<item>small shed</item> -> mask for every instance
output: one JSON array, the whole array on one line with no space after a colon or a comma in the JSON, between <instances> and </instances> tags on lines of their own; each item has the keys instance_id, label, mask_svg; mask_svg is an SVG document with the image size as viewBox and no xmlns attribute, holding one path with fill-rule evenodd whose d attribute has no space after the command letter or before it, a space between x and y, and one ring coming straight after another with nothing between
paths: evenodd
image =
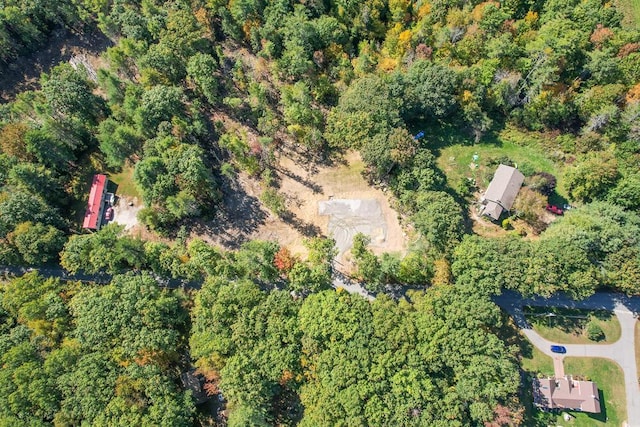
<instances>
[{"instance_id":1,"label":"small shed","mask_svg":"<svg viewBox=\"0 0 640 427\"><path fill-rule=\"evenodd\" d=\"M101 226L105 207L105 197L107 193L107 186L108 180L106 175L102 174L96 174L93 178L88 202L83 223L83 228L91 230L99 230Z\"/></svg>"},{"instance_id":2,"label":"small shed","mask_svg":"<svg viewBox=\"0 0 640 427\"><path fill-rule=\"evenodd\" d=\"M481 204L480 213L497 221L504 210L508 211L510 210L521 187L524 181L524 175L516 168L500 164L497 169L488 187L480 201Z\"/></svg>"}]
</instances>

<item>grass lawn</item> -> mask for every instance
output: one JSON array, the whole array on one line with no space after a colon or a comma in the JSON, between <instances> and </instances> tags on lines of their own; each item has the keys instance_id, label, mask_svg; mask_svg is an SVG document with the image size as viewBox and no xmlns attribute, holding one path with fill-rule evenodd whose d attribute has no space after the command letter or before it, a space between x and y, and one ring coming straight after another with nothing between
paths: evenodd
<instances>
[{"instance_id":1,"label":"grass lawn","mask_svg":"<svg viewBox=\"0 0 640 427\"><path fill-rule=\"evenodd\" d=\"M546 376L550 376L554 374L553 359L546 355L536 348L532 346L530 354L523 354L523 357L521 361L523 369L528 372L535 373L541 373ZM528 344L530 342L525 339Z\"/></svg>"},{"instance_id":2,"label":"grass lawn","mask_svg":"<svg viewBox=\"0 0 640 427\"><path fill-rule=\"evenodd\" d=\"M600 391L601 406L604 410L599 414L571 413L577 418L568 425L582 426L621 426L622 422L626 420L626 401L624 377L622 371L618 365L610 360L597 358L586 358L566 357L564 363L566 373L570 374L583 376L596 383Z\"/></svg>"},{"instance_id":3,"label":"grass lawn","mask_svg":"<svg viewBox=\"0 0 640 427\"><path fill-rule=\"evenodd\" d=\"M525 311L527 319L532 325L534 330L548 340L559 343L572 344L609 344L619 340L621 333L621 329L617 317L611 312L604 310L593 310L570 309L539 307L525 307ZM589 320L600 326L606 337L602 340L597 342L589 340L584 330ZM552 312L556 316L550 317L545 315Z\"/></svg>"},{"instance_id":4,"label":"grass lawn","mask_svg":"<svg viewBox=\"0 0 640 427\"><path fill-rule=\"evenodd\" d=\"M640 0L617 0L616 6L621 10L624 15L623 22L622 20L623 26L630 28L638 28L640 25Z\"/></svg>"},{"instance_id":5,"label":"grass lawn","mask_svg":"<svg viewBox=\"0 0 640 427\"><path fill-rule=\"evenodd\" d=\"M438 166L446 175L450 186L455 188L463 178L473 178L481 189L486 189L492 177L499 159L506 157L517 165L524 172L546 172L555 176L558 180L557 193L551 196L551 202L555 204L562 204L566 202L566 195L562 191L562 173L564 164L554 161L550 154L554 151L548 147L554 143L550 140L533 133L526 133L510 128L506 128L498 133L490 135L484 138L477 144L473 145L469 138L457 137L443 138L438 135L432 136L439 149ZM478 155L478 167L473 166L473 155ZM450 132L457 132L454 128Z\"/></svg>"},{"instance_id":6,"label":"grass lawn","mask_svg":"<svg viewBox=\"0 0 640 427\"><path fill-rule=\"evenodd\" d=\"M109 174L109 180L117 185L117 195L122 196L135 197L140 198L140 195L135 185L133 176L134 172L134 168L132 165L128 165L123 168L121 172L116 174Z\"/></svg>"}]
</instances>

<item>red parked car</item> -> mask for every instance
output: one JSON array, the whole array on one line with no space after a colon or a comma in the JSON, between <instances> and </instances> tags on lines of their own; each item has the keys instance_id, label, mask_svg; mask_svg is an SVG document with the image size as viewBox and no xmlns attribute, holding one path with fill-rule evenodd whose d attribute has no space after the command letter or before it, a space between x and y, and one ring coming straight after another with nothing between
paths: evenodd
<instances>
[{"instance_id":1,"label":"red parked car","mask_svg":"<svg viewBox=\"0 0 640 427\"><path fill-rule=\"evenodd\" d=\"M546 208L546 210L554 214L559 215L563 215L563 210L560 208L554 205L547 205Z\"/></svg>"},{"instance_id":2,"label":"red parked car","mask_svg":"<svg viewBox=\"0 0 640 427\"><path fill-rule=\"evenodd\" d=\"M108 207L105 213L105 219L106 221L110 221L112 220L114 215L114 211L113 207Z\"/></svg>"}]
</instances>

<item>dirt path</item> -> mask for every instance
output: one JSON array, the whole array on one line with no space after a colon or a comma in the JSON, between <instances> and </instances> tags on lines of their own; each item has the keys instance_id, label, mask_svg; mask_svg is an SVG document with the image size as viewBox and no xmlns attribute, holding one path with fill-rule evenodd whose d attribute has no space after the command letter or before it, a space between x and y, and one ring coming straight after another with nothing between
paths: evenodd
<instances>
[{"instance_id":1,"label":"dirt path","mask_svg":"<svg viewBox=\"0 0 640 427\"><path fill-rule=\"evenodd\" d=\"M1 71L0 86L0 104L12 101L17 94L23 91L38 89L40 75L62 62L68 62L73 56L83 55L92 68L97 69L105 66L104 61L97 56L114 44L106 36L96 29L80 34L75 34L68 30L61 29L53 32L48 42L42 49L27 56L19 58L6 69Z\"/></svg>"}]
</instances>

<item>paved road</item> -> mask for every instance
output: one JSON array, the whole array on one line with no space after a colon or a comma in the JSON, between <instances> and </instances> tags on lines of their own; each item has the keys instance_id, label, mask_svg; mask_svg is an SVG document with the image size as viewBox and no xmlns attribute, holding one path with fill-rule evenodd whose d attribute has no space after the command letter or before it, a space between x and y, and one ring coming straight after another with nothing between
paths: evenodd
<instances>
[{"instance_id":1,"label":"paved road","mask_svg":"<svg viewBox=\"0 0 640 427\"><path fill-rule=\"evenodd\" d=\"M502 295L494 298L495 302L512 315L516 323L531 342L541 351L555 359L558 355L550 351L551 344L555 344L543 338L532 329L525 319L522 308L524 305L554 307L600 309L612 310L617 317L621 326L621 338L611 345L591 345L563 344L567 349L566 356L587 357L598 357L611 359L620 365L624 373L627 404L627 417L629 426L640 426L640 390L635 355L635 330L636 318L640 310L640 297L632 297L611 293L598 293L582 301L573 301L569 297L561 295L555 296L549 299L522 299L518 294L511 292L506 292Z\"/></svg>"},{"instance_id":2,"label":"paved road","mask_svg":"<svg viewBox=\"0 0 640 427\"><path fill-rule=\"evenodd\" d=\"M362 287L361 284L351 279L346 275L341 272L334 267L332 270L332 278L333 276L332 286L336 289L341 288L350 293L354 294L358 294L371 301L375 299L375 296L369 294L367 290Z\"/></svg>"}]
</instances>

